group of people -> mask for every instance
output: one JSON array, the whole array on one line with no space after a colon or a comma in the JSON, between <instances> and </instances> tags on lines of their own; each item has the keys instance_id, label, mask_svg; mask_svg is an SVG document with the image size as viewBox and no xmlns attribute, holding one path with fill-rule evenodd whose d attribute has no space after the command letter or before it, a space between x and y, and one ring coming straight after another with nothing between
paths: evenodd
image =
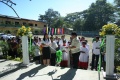
<instances>
[{"instance_id":1,"label":"group of people","mask_svg":"<svg viewBox=\"0 0 120 80\"><path fill-rule=\"evenodd\" d=\"M56 51L61 50L62 52L62 60L60 64L61 67L72 67L77 69L79 68L83 69L87 69L88 68L89 54L90 49L89 45L85 39L84 37L77 37L77 34L73 32L71 35L70 40L65 39L65 35L62 35L61 38L58 38L58 36L53 37L52 35L49 39L49 35L45 33L43 39L44 40L40 39L40 41L38 37L34 37L33 45L38 45L36 46L40 47L40 49L38 48L36 52L35 53L35 54L37 53L38 55L35 55L35 56L34 59L35 60L39 62L41 62L41 64L46 65L50 65L55 66L56 64Z\"/></svg>"},{"instance_id":2,"label":"group of people","mask_svg":"<svg viewBox=\"0 0 120 80\"><path fill-rule=\"evenodd\" d=\"M78 37L76 33L75 32L71 33L71 36L69 40L68 41L65 37L65 35L62 35L60 39L58 36L50 36L46 33L44 34L43 39L36 36L34 38L32 41L32 46L36 47L35 48L34 53L34 60L37 64L38 63L45 65L49 65L54 66L57 64L56 61L56 51L61 50L62 52L62 61L58 64L62 67L72 67L78 69L78 68L81 69L86 69L84 70L88 69L89 61L89 57L90 47L87 40L85 40L85 37ZM91 70L93 70L93 69L97 70L98 63L99 57L100 53L101 55L100 45L101 43L98 36L93 40L92 44L93 42L92 55ZM18 54L18 49L21 45L21 41L20 39L16 39L12 38L14 39L8 39L7 42L9 44L8 46L10 47L8 51L8 55L14 57L14 58L21 55ZM104 59L104 53L103 55L102 59L104 62L103 58ZM104 52L105 54L105 50L103 50L103 54ZM22 56L22 53L21 54Z\"/></svg>"},{"instance_id":3,"label":"group of people","mask_svg":"<svg viewBox=\"0 0 120 80\"><path fill-rule=\"evenodd\" d=\"M3 55L6 57L7 57L7 55L12 57L13 58L20 57L21 56L22 57L20 53L19 54L20 50L19 52L19 48L21 45L21 40L18 38L14 38L8 39L6 40L1 37L0 42L0 46L2 50Z\"/></svg>"}]
</instances>

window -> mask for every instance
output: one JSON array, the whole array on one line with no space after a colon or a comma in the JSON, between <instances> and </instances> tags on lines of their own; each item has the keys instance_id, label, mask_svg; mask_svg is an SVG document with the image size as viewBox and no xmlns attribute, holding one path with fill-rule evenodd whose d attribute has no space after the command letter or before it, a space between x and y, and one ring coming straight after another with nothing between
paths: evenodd
<instances>
[{"instance_id":1,"label":"window","mask_svg":"<svg viewBox=\"0 0 120 80\"><path fill-rule=\"evenodd\" d=\"M33 26L33 24L31 23L29 23L29 26Z\"/></svg>"},{"instance_id":2,"label":"window","mask_svg":"<svg viewBox=\"0 0 120 80\"><path fill-rule=\"evenodd\" d=\"M9 21L4 22L7 24L11 24L11 22Z\"/></svg>"},{"instance_id":3,"label":"window","mask_svg":"<svg viewBox=\"0 0 120 80\"><path fill-rule=\"evenodd\" d=\"M23 22L23 25L26 25L26 22Z\"/></svg>"},{"instance_id":4,"label":"window","mask_svg":"<svg viewBox=\"0 0 120 80\"><path fill-rule=\"evenodd\" d=\"M34 25L37 26L37 24Z\"/></svg>"},{"instance_id":5,"label":"window","mask_svg":"<svg viewBox=\"0 0 120 80\"><path fill-rule=\"evenodd\" d=\"M15 25L19 25L19 22L15 22Z\"/></svg>"}]
</instances>

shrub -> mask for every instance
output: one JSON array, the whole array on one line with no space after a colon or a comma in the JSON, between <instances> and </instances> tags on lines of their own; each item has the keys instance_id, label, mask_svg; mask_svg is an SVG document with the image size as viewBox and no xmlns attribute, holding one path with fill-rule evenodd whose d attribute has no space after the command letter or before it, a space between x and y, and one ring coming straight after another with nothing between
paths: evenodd
<instances>
[{"instance_id":1,"label":"shrub","mask_svg":"<svg viewBox=\"0 0 120 80\"><path fill-rule=\"evenodd\" d=\"M7 60L12 60L12 57L11 56L7 56Z\"/></svg>"},{"instance_id":2,"label":"shrub","mask_svg":"<svg viewBox=\"0 0 120 80\"><path fill-rule=\"evenodd\" d=\"M16 61L22 62L22 59L21 59L18 57L13 60Z\"/></svg>"}]
</instances>

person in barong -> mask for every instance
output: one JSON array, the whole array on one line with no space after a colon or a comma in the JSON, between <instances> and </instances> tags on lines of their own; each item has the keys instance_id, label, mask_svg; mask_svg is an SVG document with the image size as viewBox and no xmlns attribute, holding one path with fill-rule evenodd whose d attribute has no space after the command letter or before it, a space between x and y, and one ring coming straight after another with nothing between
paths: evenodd
<instances>
[{"instance_id":1,"label":"person in barong","mask_svg":"<svg viewBox=\"0 0 120 80\"><path fill-rule=\"evenodd\" d=\"M73 68L77 69L78 67L79 58L80 52L80 42L78 38L77 40L77 33L73 32L71 34L72 42L70 46L68 48L71 53L72 57L72 64Z\"/></svg>"}]
</instances>

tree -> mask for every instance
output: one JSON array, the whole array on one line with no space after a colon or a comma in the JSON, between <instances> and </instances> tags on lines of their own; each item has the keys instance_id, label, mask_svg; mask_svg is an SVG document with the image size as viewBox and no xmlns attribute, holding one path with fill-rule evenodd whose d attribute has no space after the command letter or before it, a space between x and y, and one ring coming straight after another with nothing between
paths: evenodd
<instances>
[{"instance_id":1,"label":"tree","mask_svg":"<svg viewBox=\"0 0 120 80\"><path fill-rule=\"evenodd\" d=\"M101 29L102 26L110 22L115 22L116 15L115 14L117 10L115 10L115 7L111 4L106 2L108 1L105 0L96 0L96 2L91 4L89 8L81 12L78 12L67 14L68 15L64 17L60 17L60 15L58 11L54 11L53 9L48 9L45 13L45 15L40 15L39 17L39 21L42 21L47 23L49 27L61 27L70 28L74 28L74 30L92 31L96 31L94 30L99 31L97 30Z\"/></svg>"},{"instance_id":2,"label":"tree","mask_svg":"<svg viewBox=\"0 0 120 80\"><path fill-rule=\"evenodd\" d=\"M72 25L73 25L75 21L82 18L82 12L77 12L68 14L67 15L64 19L64 21Z\"/></svg>"},{"instance_id":3,"label":"tree","mask_svg":"<svg viewBox=\"0 0 120 80\"><path fill-rule=\"evenodd\" d=\"M120 26L120 17L119 19L120 15L120 0L114 0L115 4L115 6L114 6L116 10L115 14L116 16L115 15L116 20L117 21L115 21L118 26Z\"/></svg>"},{"instance_id":4,"label":"tree","mask_svg":"<svg viewBox=\"0 0 120 80\"><path fill-rule=\"evenodd\" d=\"M90 30L94 31L92 30L97 30L101 29L101 27L109 22L114 22L114 13L115 11L114 6L109 3L108 4L106 0L97 0L96 3L92 3L90 7L87 11L87 15L85 15L85 19L84 30L88 30L86 29Z\"/></svg>"},{"instance_id":5,"label":"tree","mask_svg":"<svg viewBox=\"0 0 120 80\"><path fill-rule=\"evenodd\" d=\"M51 26L52 27L58 28L59 27L63 27L64 25L64 18L62 17L60 17L56 19Z\"/></svg>"},{"instance_id":6,"label":"tree","mask_svg":"<svg viewBox=\"0 0 120 80\"><path fill-rule=\"evenodd\" d=\"M75 21L73 27L74 30L78 32L78 31L82 31L84 22L84 20L79 19Z\"/></svg>"},{"instance_id":7,"label":"tree","mask_svg":"<svg viewBox=\"0 0 120 80\"><path fill-rule=\"evenodd\" d=\"M42 21L47 23L50 28L52 24L57 18L61 17L60 16L60 13L57 11L52 10L54 9L48 9L45 13L44 15L40 15L39 17L39 21Z\"/></svg>"},{"instance_id":8,"label":"tree","mask_svg":"<svg viewBox=\"0 0 120 80\"><path fill-rule=\"evenodd\" d=\"M81 12L77 12L68 14L67 15L64 19L65 23L64 21L65 24L64 25L69 28L73 28L73 29L78 31L80 28L79 29L80 25L79 24L81 24L81 20L83 22L84 22L84 15L83 17L84 11ZM84 23L82 23L82 24L83 24ZM79 23L79 22L80 22L80 23Z\"/></svg>"},{"instance_id":9,"label":"tree","mask_svg":"<svg viewBox=\"0 0 120 80\"><path fill-rule=\"evenodd\" d=\"M120 0L114 0L115 3L117 7L120 7Z\"/></svg>"}]
</instances>

